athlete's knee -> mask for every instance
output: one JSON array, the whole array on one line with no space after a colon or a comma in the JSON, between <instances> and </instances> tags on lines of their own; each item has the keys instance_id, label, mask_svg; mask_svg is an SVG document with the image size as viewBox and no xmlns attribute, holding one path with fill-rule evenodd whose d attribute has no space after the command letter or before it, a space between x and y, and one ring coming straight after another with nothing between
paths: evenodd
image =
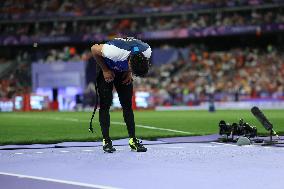
<instances>
[{"instance_id":1,"label":"athlete's knee","mask_svg":"<svg viewBox=\"0 0 284 189\"><path fill-rule=\"evenodd\" d=\"M99 108L100 113L102 111L106 112L104 111L109 111L110 109L110 104L102 104L104 105L100 105L100 110Z\"/></svg>"},{"instance_id":2,"label":"athlete's knee","mask_svg":"<svg viewBox=\"0 0 284 189\"><path fill-rule=\"evenodd\" d=\"M99 98L100 98L100 108L105 109L109 109L112 103L112 95L104 94L105 93L101 94Z\"/></svg>"},{"instance_id":3,"label":"athlete's knee","mask_svg":"<svg viewBox=\"0 0 284 189\"><path fill-rule=\"evenodd\" d=\"M131 106L127 105L129 106L123 106L122 108L124 113L125 112L133 112L132 106L130 105Z\"/></svg>"}]
</instances>

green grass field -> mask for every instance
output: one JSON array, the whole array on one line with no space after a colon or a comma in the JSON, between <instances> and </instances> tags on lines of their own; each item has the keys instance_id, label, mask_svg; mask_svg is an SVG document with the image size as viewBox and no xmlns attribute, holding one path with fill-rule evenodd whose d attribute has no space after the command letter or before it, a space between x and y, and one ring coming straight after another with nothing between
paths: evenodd
<instances>
[{"instance_id":1,"label":"green grass field","mask_svg":"<svg viewBox=\"0 0 284 189\"><path fill-rule=\"evenodd\" d=\"M13 144L51 143L56 143L64 141L90 141L101 140L101 135L99 126L97 121L95 123L95 129L98 134L92 134L88 132L89 121L91 114L90 112L35 112L31 113L0 113L0 145ZM136 128L137 137L144 139L153 139L161 137L168 137L211 134L218 133L218 122L223 119L230 123L235 122L242 118L247 122L256 125L260 134L267 134L267 133L249 111L239 110L229 111L218 111L214 113L210 113L206 111L171 111L167 112L145 111L139 111L135 112ZM127 132L126 127L122 125L123 121L122 112L111 112L111 120L112 122L110 131L112 139L124 138L127 137ZM275 130L280 134L284 134L284 110L265 110L264 112L274 125ZM168 129L177 130L176 132L167 130ZM99 119L97 114L95 120ZM182 131L187 133L177 132Z\"/></svg>"}]
</instances>

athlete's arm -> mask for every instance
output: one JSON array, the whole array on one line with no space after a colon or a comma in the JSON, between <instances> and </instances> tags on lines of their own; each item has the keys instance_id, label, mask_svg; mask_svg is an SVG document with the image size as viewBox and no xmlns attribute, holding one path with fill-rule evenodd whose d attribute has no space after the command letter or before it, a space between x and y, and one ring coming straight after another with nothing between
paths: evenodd
<instances>
[{"instance_id":1,"label":"athlete's arm","mask_svg":"<svg viewBox=\"0 0 284 189\"><path fill-rule=\"evenodd\" d=\"M92 55L93 55L95 59L97 64L101 67L102 71L107 71L109 70L105 63L104 62L102 55L102 49L103 45L96 44L92 46L91 49Z\"/></svg>"},{"instance_id":2,"label":"athlete's arm","mask_svg":"<svg viewBox=\"0 0 284 189\"><path fill-rule=\"evenodd\" d=\"M104 77L106 82L110 82L113 81L114 77L115 77L114 72L109 69L108 68L104 62L102 54L102 51L103 45L96 44L92 46L91 49L92 54L95 59L97 64L99 65L103 72Z\"/></svg>"}]
</instances>

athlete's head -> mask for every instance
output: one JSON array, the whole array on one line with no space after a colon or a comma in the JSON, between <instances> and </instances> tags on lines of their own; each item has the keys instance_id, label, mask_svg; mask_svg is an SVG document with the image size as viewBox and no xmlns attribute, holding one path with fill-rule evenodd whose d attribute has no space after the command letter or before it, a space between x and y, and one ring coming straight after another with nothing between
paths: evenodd
<instances>
[{"instance_id":1,"label":"athlete's head","mask_svg":"<svg viewBox=\"0 0 284 189\"><path fill-rule=\"evenodd\" d=\"M141 77L145 77L149 70L149 59L146 57L144 55L141 51L140 53L138 48L138 50L134 48L134 49L131 53L129 58L129 62L131 69L132 73L136 76Z\"/></svg>"}]
</instances>

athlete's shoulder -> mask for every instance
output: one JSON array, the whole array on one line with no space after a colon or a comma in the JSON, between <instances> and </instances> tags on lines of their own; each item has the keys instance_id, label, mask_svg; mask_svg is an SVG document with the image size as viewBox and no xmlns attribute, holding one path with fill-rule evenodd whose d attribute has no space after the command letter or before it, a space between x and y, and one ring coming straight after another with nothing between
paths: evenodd
<instances>
[{"instance_id":1,"label":"athlete's shoulder","mask_svg":"<svg viewBox=\"0 0 284 189\"><path fill-rule=\"evenodd\" d=\"M121 49L128 50L130 51L131 49L130 45L126 42L128 41L123 40L123 38L115 38L107 42L106 43L106 44L111 45L112 45Z\"/></svg>"},{"instance_id":2,"label":"athlete's shoulder","mask_svg":"<svg viewBox=\"0 0 284 189\"><path fill-rule=\"evenodd\" d=\"M114 39L109 41L109 42L106 43L111 44L112 44L119 47L129 50L134 46L139 46L145 49L149 47L151 47L146 43L144 42L139 39L137 39L133 37L128 37L124 38L114 38Z\"/></svg>"},{"instance_id":3,"label":"athlete's shoulder","mask_svg":"<svg viewBox=\"0 0 284 189\"><path fill-rule=\"evenodd\" d=\"M138 39L136 39L132 42L134 43L133 46L137 46L144 55L145 57L150 58L151 56L152 51L150 46L146 43Z\"/></svg>"},{"instance_id":4,"label":"athlete's shoulder","mask_svg":"<svg viewBox=\"0 0 284 189\"><path fill-rule=\"evenodd\" d=\"M104 44L102 52L103 56L111 59L116 61L119 60L126 60L129 55L130 54L133 47L138 47L140 51L141 52L146 56L144 57L150 58L152 52L150 46L146 43L138 39L132 37L128 37L126 38L113 38L115 39L109 41Z\"/></svg>"},{"instance_id":5,"label":"athlete's shoulder","mask_svg":"<svg viewBox=\"0 0 284 189\"><path fill-rule=\"evenodd\" d=\"M129 38L128 40L131 47L138 47L140 51L141 52L143 53L145 57L150 58L151 56L152 51L150 46L146 43L139 39L133 38Z\"/></svg>"},{"instance_id":6,"label":"athlete's shoulder","mask_svg":"<svg viewBox=\"0 0 284 189\"><path fill-rule=\"evenodd\" d=\"M139 39L135 39L134 42L143 46L146 48L150 47L147 43L142 41L142 40Z\"/></svg>"},{"instance_id":7,"label":"athlete's shoulder","mask_svg":"<svg viewBox=\"0 0 284 189\"><path fill-rule=\"evenodd\" d=\"M127 60L128 57L131 51L130 50L127 44L123 43L123 41L114 39L110 41L109 41L104 44L103 43L102 52L102 56L109 59L113 61L122 61Z\"/></svg>"}]
</instances>

